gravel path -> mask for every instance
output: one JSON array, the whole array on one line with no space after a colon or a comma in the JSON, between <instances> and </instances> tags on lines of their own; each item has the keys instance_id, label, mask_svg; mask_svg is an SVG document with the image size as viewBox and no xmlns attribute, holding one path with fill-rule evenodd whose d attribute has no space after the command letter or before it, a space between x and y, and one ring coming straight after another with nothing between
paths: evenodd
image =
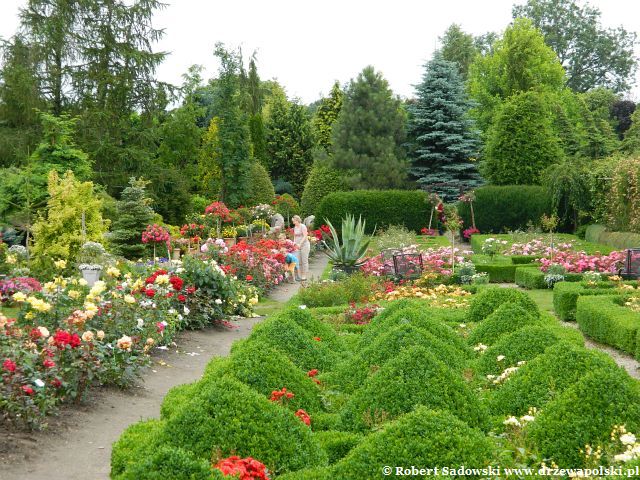
<instances>
[{"instance_id":1,"label":"gravel path","mask_svg":"<svg viewBox=\"0 0 640 480\"><path fill-rule=\"evenodd\" d=\"M168 390L174 386L195 381L200 378L208 361L213 357L228 355L233 341L249 336L253 327L261 318L239 320L235 329L218 328L212 327L204 330L183 332L178 338L178 347L154 354L151 368L145 372L141 384L128 390L109 388L96 388L90 392L90 398L84 405L64 407L58 416L50 419L49 429L41 432L14 432L5 425L0 425L0 480L104 480L109 478L111 447L126 427L142 419L159 417L161 403ZM301 288L298 283L290 285L286 284L274 290L269 296L273 301L286 302ZM310 268L312 277L319 278L328 261L326 255L321 254L312 259Z\"/></svg>"}]
</instances>

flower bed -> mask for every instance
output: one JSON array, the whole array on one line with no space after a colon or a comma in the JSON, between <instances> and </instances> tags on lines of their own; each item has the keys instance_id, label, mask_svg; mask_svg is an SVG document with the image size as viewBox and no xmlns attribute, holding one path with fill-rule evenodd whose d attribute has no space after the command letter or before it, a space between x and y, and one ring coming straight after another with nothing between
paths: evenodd
<instances>
[{"instance_id":1,"label":"flower bed","mask_svg":"<svg viewBox=\"0 0 640 480\"><path fill-rule=\"evenodd\" d=\"M437 248L429 248L420 252L422 257L424 271L427 271L447 276L452 274L452 267L451 262L453 253L454 261L457 263L463 262L471 253L457 248L447 247L441 247ZM361 267L362 272L368 275L381 276L393 274L393 258L384 259L382 255L377 255L368 259ZM411 254L419 252L418 247L414 245L398 250L402 254Z\"/></svg>"}]
</instances>

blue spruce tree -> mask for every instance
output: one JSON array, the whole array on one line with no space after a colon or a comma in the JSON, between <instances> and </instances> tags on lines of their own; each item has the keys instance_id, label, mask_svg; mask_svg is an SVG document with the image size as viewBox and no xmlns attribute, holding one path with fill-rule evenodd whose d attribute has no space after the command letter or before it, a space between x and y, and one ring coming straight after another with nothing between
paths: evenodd
<instances>
[{"instance_id":1,"label":"blue spruce tree","mask_svg":"<svg viewBox=\"0 0 640 480\"><path fill-rule=\"evenodd\" d=\"M479 141L474 122L467 114L471 106L455 63L443 59L440 52L436 52L433 59L426 65L422 81L416 88L417 100L409 107L411 116L408 127L411 166L410 174L420 187L437 193L447 201L455 200L459 195L461 189L466 191L482 184L482 179L472 159L478 155Z\"/></svg>"}]
</instances>

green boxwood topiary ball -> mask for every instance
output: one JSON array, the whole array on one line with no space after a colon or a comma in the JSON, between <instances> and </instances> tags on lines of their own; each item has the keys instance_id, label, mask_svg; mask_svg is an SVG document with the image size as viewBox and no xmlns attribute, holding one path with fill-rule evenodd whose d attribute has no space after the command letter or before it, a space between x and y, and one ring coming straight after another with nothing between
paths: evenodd
<instances>
[{"instance_id":1,"label":"green boxwood topiary ball","mask_svg":"<svg viewBox=\"0 0 640 480\"><path fill-rule=\"evenodd\" d=\"M271 181L270 176L265 167L255 160L251 165L250 174L250 186L249 197L246 201L246 205L253 206L259 204L267 204L269 205L274 201L275 195L274 187Z\"/></svg>"},{"instance_id":2,"label":"green boxwood topiary ball","mask_svg":"<svg viewBox=\"0 0 640 480\"><path fill-rule=\"evenodd\" d=\"M163 441L164 421L153 419L135 423L127 428L113 445L111 456L111 474L112 478L118 478L128 467L137 463L141 458L145 458L151 455Z\"/></svg>"},{"instance_id":3,"label":"green boxwood topiary ball","mask_svg":"<svg viewBox=\"0 0 640 480\"><path fill-rule=\"evenodd\" d=\"M501 305L474 328L468 338L469 345L476 345L481 344L488 345L492 345L505 334L511 333L524 326L534 324L539 321L539 318L527 311L520 304L508 302Z\"/></svg>"},{"instance_id":4,"label":"green boxwood topiary ball","mask_svg":"<svg viewBox=\"0 0 640 480\"><path fill-rule=\"evenodd\" d=\"M319 442L322 447L328 454L330 464L334 464L343 458L356 446L365 438L362 435L350 432L333 431L324 431L316 433L315 437Z\"/></svg>"},{"instance_id":5,"label":"green boxwood topiary ball","mask_svg":"<svg viewBox=\"0 0 640 480\"><path fill-rule=\"evenodd\" d=\"M311 413L322 410L318 387L308 375L292 363L286 355L271 347L263 345L257 342L244 342L235 349L229 360L229 373L234 377L268 398L273 390L279 390L284 387L295 394L294 398L287 402L287 406L295 411L301 408Z\"/></svg>"},{"instance_id":6,"label":"green boxwood topiary ball","mask_svg":"<svg viewBox=\"0 0 640 480\"><path fill-rule=\"evenodd\" d=\"M542 411L527 428L527 438L539 451L542 457L552 459L564 468L571 468L583 466L585 458L579 452L588 444L595 446L607 442L614 425L625 425L628 432L640 433L640 387L637 381L633 380L624 370L616 366L597 369L588 373L572 386L566 390L556 399L548 403Z\"/></svg>"},{"instance_id":7,"label":"green boxwood topiary ball","mask_svg":"<svg viewBox=\"0 0 640 480\"><path fill-rule=\"evenodd\" d=\"M397 467L445 467L460 466L481 468L487 465L492 457L492 443L482 432L469 426L449 412L429 410L427 407L421 406L387 426L383 430L370 435L334 467L333 478L344 480L352 480L382 478L382 468L386 466Z\"/></svg>"},{"instance_id":8,"label":"green boxwood topiary ball","mask_svg":"<svg viewBox=\"0 0 640 480\"><path fill-rule=\"evenodd\" d=\"M524 292L511 288L505 288L493 287L484 289L473 297L471 303L468 314L468 320L475 322L483 321L501 305L505 303L513 303L521 305L527 311L531 313L534 317L538 317L540 313L538 308L534 301Z\"/></svg>"},{"instance_id":9,"label":"green boxwood topiary ball","mask_svg":"<svg viewBox=\"0 0 640 480\"><path fill-rule=\"evenodd\" d=\"M385 312L375 317L362 334L360 343L357 348L363 349L369 346L376 341L377 337L383 334L398 325L413 325L429 332L438 338L451 345L460 351L463 356L471 356L469 348L461 336L456 333L453 329L444 323L450 310L446 309L428 307L424 305L408 305L403 308L395 309L390 313Z\"/></svg>"},{"instance_id":10,"label":"green boxwood topiary ball","mask_svg":"<svg viewBox=\"0 0 640 480\"><path fill-rule=\"evenodd\" d=\"M341 413L342 424L345 430L354 431L365 431L410 411L417 405L425 405L435 409L447 409L474 426L484 426L486 421L486 410L472 391L467 387L462 378L437 359L435 355L426 348L417 346L401 351L397 357L389 361L368 379L365 383L347 402Z\"/></svg>"},{"instance_id":11,"label":"green boxwood topiary ball","mask_svg":"<svg viewBox=\"0 0 640 480\"><path fill-rule=\"evenodd\" d=\"M294 321L301 327L311 333L313 337L318 337L333 350L336 352L343 352L346 348L344 343L333 328L327 324L315 318L308 310L296 307L285 310L281 315Z\"/></svg>"},{"instance_id":12,"label":"green boxwood topiary ball","mask_svg":"<svg viewBox=\"0 0 640 480\"><path fill-rule=\"evenodd\" d=\"M229 377L224 377L215 381L209 381L196 396L192 397L186 405L167 420L166 430L169 441L172 445L191 451L199 458L210 459L214 452L223 457L234 454L243 457L250 456L262 462L273 472L277 473L296 470L312 466L322 466L327 464L327 456L313 436L310 428L306 425L289 410L271 401L237 380Z\"/></svg>"},{"instance_id":13,"label":"green boxwood topiary ball","mask_svg":"<svg viewBox=\"0 0 640 480\"><path fill-rule=\"evenodd\" d=\"M540 408L550 401L554 399L588 373L596 368L615 367L615 362L604 353L593 351L562 341L546 349L544 353L538 356L519 369L508 381L495 391L490 399L491 410L497 414L508 416L514 415L519 416L527 413L530 407Z\"/></svg>"},{"instance_id":14,"label":"green boxwood topiary ball","mask_svg":"<svg viewBox=\"0 0 640 480\"><path fill-rule=\"evenodd\" d=\"M277 480L334 480L336 477L333 476L331 467L319 467L315 468L310 468L289 473L282 475L277 477Z\"/></svg>"},{"instance_id":15,"label":"green boxwood topiary ball","mask_svg":"<svg viewBox=\"0 0 640 480\"><path fill-rule=\"evenodd\" d=\"M527 362L541 354L550 346L558 342L559 338L552 330L546 327L533 325L535 326L526 326L512 333L502 337L499 341L485 351L476 363L476 371L483 376L490 374L496 375L502 373L506 368L515 366L521 361Z\"/></svg>"},{"instance_id":16,"label":"green boxwood topiary ball","mask_svg":"<svg viewBox=\"0 0 640 480\"><path fill-rule=\"evenodd\" d=\"M146 456L140 458L119 476L111 478L121 480L161 480L165 479L180 480L223 480L228 477L223 476L220 471L211 469L210 461L198 458L192 453L179 448L163 445Z\"/></svg>"},{"instance_id":17,"label":"green boxwood topiary ball","mask_svg":"<svg viewBox=\"0 0 640 480\"><path fill-rule=\"evenodd\" d=\"M201 385L201 382L194 382L175 386L169 390L162 401L160 413L162 419L165 420L171 417L185 405L192 396L196 394Z\"/></svg>"},{"instance_id":18,"label":"green boxwood topiary ball","mask_svg":"<svg viewBox=\"0 0 640 480\"><path fill-rule=\"evenodd\" d=\"M304 371L315 369L326 371L333 367L339 360L339 354L331 349L330 344L322 341L322 337L317 337L321 340L315 340L313 334L300 326L293 320L285 316L279 316L274 318L267 320L256 326L248 340L250 342L258 342L264 345L270 346L286 354L293 363Z\"/></svg>"},{"instance_id":19,"label":"green boxwood topiary ball","mask_svg":"<svg viewBox=\"0 0 640 480\"><path fill-rule=\"evenodd\" d=\"M339 364L336 368L326 376L326 381L339 387L342 392L350 393L361 387L369 375L386 363L390 359L395 358L402 349L414 346L423 346L433 353L436 358L452 369L458 371L462 370L466 359L456 348L423 329L409 324L399 324L379 336L370 344L356 350L355 355Z\"/></svg>"}]
</instances>

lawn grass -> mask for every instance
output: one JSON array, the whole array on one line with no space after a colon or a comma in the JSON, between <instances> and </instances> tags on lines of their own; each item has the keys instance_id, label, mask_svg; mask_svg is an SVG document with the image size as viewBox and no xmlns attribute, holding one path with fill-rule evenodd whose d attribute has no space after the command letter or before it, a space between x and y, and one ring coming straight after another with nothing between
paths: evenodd
<instances>
[{"instance_id":1,"label":"lawn grass","mask_svg":"<svg viewBox=\"0 0 640 480\"><path fill-rule=\"evenodd\" d=\"M446 247L450 246L450 240L445 236L436 236L416 235L416 244L420 247L424 249L429 248L435 248Z\"/></svg>"},{"instance_id":2,"label":"lawn grass","mask_svg":"<svg viewBox=\"0 0 640 480\"><path fill-rule=\"evenodd\" d=\"M259 302L254 309L256 314L262 316L267 316L273 314L277 312L283 308L283 303L264 297Z\"/></svg>"},{"instance_id":3,"label":"lawn grass","mask_svg":"<svg viewBox=\"0 0 640 480\"><path fill-rule=\"evenodd\" d=\"M541 311L548 312L554 314L553 301L553 289L535 289L533 290L528 290L527 293L535 302L537 304Z\"/></svg>"}]
</instances>

